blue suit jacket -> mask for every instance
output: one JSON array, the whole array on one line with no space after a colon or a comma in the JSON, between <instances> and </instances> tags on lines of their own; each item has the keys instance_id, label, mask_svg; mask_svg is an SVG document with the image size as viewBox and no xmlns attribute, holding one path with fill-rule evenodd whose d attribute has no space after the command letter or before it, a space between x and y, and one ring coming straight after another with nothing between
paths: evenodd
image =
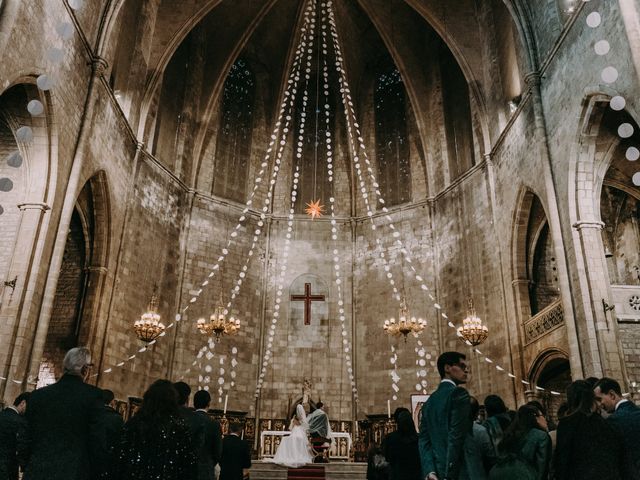
<instances>
[{"instance_id":1,"label":"blue suit jacket","mask_svg":"<svg viewBox=\"0 0 640 480\"><path fill-rule=\"evenodd\" d=\"M423 473L425 477L431 472L435 472L439 479L448 479L457 480L464 458L463 450L465 438L472 428L472 422L470 418L470 397L466 390L449 382L441 382L438 388L428 400L422 408L422 418L420 427L419 446Z\"/></svg>"},{"instance_id":2,"label":"blue suit jacket","mask_svg":"<svg viewBox=\"0 0 640 480\"><path fill-rule=\"evenodd\" d=\"M621 434L623 442L623 453L624 457L623 468L623 472L625 480L640 480L640 409L629 400L619 405L616 411L611 415L607 419L610 425Z\"/></svg>"}]
</instances>

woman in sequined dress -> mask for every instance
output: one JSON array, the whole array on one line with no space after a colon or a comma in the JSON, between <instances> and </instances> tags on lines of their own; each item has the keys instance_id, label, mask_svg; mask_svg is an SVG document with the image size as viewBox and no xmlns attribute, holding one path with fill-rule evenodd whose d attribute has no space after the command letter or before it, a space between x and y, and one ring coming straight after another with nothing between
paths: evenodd
<instances>
[{"instance_id":1,"label":"woman in sequined dress","mask_svg":"<svg viewBox=\"0 0 640 480\"><path fill-rule=\"evenodd\" d=\"M119 480L197 480L196 458L193 448L188 428L179 415L177 394L171 382L167 380L156 380L144 394L142 406L136 415L125 424L122 436L117 449L117 459L112 479Z\"/></svg>"}]
</instances>

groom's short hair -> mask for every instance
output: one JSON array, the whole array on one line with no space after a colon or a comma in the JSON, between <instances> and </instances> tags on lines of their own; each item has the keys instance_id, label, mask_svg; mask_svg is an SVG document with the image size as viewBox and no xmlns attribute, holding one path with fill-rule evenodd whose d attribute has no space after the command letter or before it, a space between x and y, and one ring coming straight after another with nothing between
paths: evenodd
<instances>
[{"instance_id":1,"label":"groom's short hair","mask_svg":"<svg viewBox=\"0 0 640 480\"><path fill-rule=\"evenodd\" d=\"M459 352L452 351L448 352L445 352L440 355L437 360L437 367L440 377L444 379L445 373L445 366L447 365L452 366L460 362L460 360L466 360L466 356Z\"/></svg>"}]
</instances>

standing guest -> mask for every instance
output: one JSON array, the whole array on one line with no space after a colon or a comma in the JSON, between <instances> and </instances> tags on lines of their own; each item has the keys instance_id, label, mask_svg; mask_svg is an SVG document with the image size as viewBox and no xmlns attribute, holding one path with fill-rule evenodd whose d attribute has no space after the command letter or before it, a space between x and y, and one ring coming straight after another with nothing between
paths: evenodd
<instances>
[{"instance_id":1,"label":"standing guest","mask_svg":"<svg viewBox=\"0 0 640 480\"><path fill-rule=\"evenodd\" d=\"M249 469L251 466L251 454L249 445L239 437L242 430L242 425L238 423L229 423L229 435L226 435L223 441L222 455L220 463L221 470L219 480L241 480L249 478Z\"/></svg>"},{"instance_id":2,"label":"standing guest","mask_svg":"<svg viewBox=\"0 0 640 480\"><path fill-rule=\"evenodd\" d=\"M115 403L114 393L110 390L102 389L102 407L99 412L96 423L96 434L98 438L98 443L96 447L98 458L96 459L98 472L97 478L102 479L106 479L110 478L110 470L114 462L114 451L119 442L120 437L124 425L124 421L121 415L113 408Z\"/></svg>"},{"instance_id":3,"label":"standing guest","mask_svg":"<svg viewBox=\"0 0 640 480\"><path fill-rule=\"evenodd\" d=\"M630 480L640 480L640 409L630 401L622 397L621 387L615 379L604 377L596 385L594 391L596 400L609 415L606 421L622 436L624 461L623 470L623 478Z\"/></svg>"},{"instance_id":4,"label":"standing guest","mask_svg":"<svg viewBox=\"0 0 640 480\"><path fill-rule=\"evenodd\" d=\"M500 455L496 466L490 471L489 480L546 480L548 476L549 466L551 458L551 441L546 431L547 427L546 420L542 412L532 405L527 404L518 409L516 418L506 431L499 447Z\"/></svg>"},{"instance_id":5,"label":"standing guest","mask_svg":"<svg viewBox=\"0 0 640 480\"><path fill-rule=\"evenodd\" d=\"M418 437L415 426L410 412L406 409L399 412L396 419L397 426L397 430L387 435L383 443L383 454L390 466L389 480L422 480L420 457L418 447Z\"/></svg>"},{"instance_id":6,"label":"standing guest","mask_svg":"<svg viewBox=\"0 0 640 480\"><path fill-rule=\"evenodd\" d=\"M626 480L621 472L622 458L622 443L620 435L596 412L597 407L592 384L584 380L579 380L572 383L567 389L568 405L568 414L560 420L557 430L557 443L554 458L554 469L557 480L597 480L605 478L609 480Z\"/></svg>"},{"instance_id":7,"label":"standing guest","mask_svg":"<svg viewBox=\"0 0 640 480\"><path fill-rule=\"evenodd\" d=\"M27 423L24 416L30 394L29 392L24 392L17 397L13 403L13 405L6 408L0 413L0 480L18 480L20 466L24 466L18 456L19 446L24 442L26 437Z\"/></svg>"},{"instance_id":8,"label":"standing guest","mask_svg":"<svg viewBox=\"0 0 640 480\"><path fill-rule=\"evenodd\" d=\"M476 398L470 396L470 418L472 422L472 430L468 433L464 443L464 463L460 475L460 480L486 480L488 476L488 472L495 463L496 459L495 452L486 428L476 422L480 409L479 403Z\"/></svg>"},{"instance_id":9,"label":"standing guest","mask_svg":"<svg viewBox=\"0 0 640 480\"><path fill-rule=\"evenodd\" d=\"M101 408L101 390L85 383L92 368L90 350L84 347L76 347L68 351L63 360L63 375L56 383L34 391L30 396L25 416L28 423L28 441L25 454L28 459L23 480L93 480L97 473L95 468L96 448L98 441L96 434L96 421Z\"/></svg>"},{"instance_id":10,"label":"standing guest","mask_svg":"<svg viewBox=\"0 0 640 480\"><path fill-rule=\"evenodd\" d=\"M487 430L493 446L496 457L498 454L498 447L503 438L504 432L512 422L512 418L510 417L506 406L502 398L497 395L488 395L484 400L487 418L483 425Z\"/></svg>"},{"instance_id":11,"label":"standing guest","mask_svg":"<svg viewBox=\"0 0 640 480\"><path fill-rule=\"evenodd\" d=\"M419 445L423 476L428 480L458 480L461 467L464 462L464 454L463 450L465 438L472 428L470 416L470 398L468 392L463 388L458 386L467 382L469 368L466 362L466 356L458 352L445 352L438 357L437 364L438 371L442 380L438 388L423 406L419 438Z\"/></svg>"},{"instance_id":12,"label":"standing guest","mask_svg":"<svg viewBox=\"0 0 640 480\"><path fill-rule=\"evenodd\" d=\"M169 380L156 380L144 394L141 409L125 424L116 453L116 463L113 474L113 480L197 480L196 456L193 449L188 427L181 417L178 408L177 393Z\"/></svg>"},{"instance_id":13,"label":"standing guest","mask_svg":"<svg viewBox=\"0 0 640 480\"><path fill-rule=\"evenodd\" d=\"M200 390L194 394L193 401L197 417L202 420L204 436L204 440L199 451L195 450L198 456L198 480L211 480L215 478L215 466L219 463L222 452L222 434L221 427L218 421L212 420L207 412L211 399L210 393L204 390Z\"/></svg>"},{"instance_id":14,"label":"standing guest","mask_svg":"<svg viewBox=\"0 0 640 480\"><path fill-rule=\"evenodd\" d=\"M389 480L389 465L385 458L381 447L375 443L369 448L366 476L366 480Z\"/></svg>"}]
</instances>

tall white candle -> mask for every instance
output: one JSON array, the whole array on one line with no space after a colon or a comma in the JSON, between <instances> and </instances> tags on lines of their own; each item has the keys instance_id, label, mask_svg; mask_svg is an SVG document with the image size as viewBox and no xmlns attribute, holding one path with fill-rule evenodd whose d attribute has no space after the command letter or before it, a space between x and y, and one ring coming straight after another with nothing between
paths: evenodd
<instances>
[{"instance_id":1,"label":"tall white candle","mask_svg":"<svg viewBox=\"0 0 640 480\"><path fill-rule=\"evenodd\" d=\"M389 420L391 417L391 411L390 404L390 400L387 400L387 404L388 416Z\"/></svg>"},{"instance_id":2,"label":"tall white candle","mask_svg":"<svg viewBox=\"0 0 640 480\"><path fill-rule=\"evenodd\" d=\"M228 395L225 395L225 399L224 406L223 414L226 414L227 408L228 399Z\"/></svg>"}]
</instances>

